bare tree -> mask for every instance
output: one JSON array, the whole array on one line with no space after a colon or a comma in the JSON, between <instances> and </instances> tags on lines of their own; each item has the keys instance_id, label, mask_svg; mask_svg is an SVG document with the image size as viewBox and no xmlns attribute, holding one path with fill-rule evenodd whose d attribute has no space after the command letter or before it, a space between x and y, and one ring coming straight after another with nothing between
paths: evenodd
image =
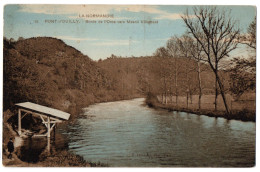
<instances>
[{"instance_id":1,"label":"bare tree","mask_svg":"<svg viewBox=\"0 0 260 172\"><path fill-rule=\"evenodd\" d=\"M171 77L170 71L171 65L169 59L169 55L167 49L165 47L161 47L156 50L156 51L153 55L160 58L159 67L160 67L159 74L159 75L162 80L162 85L163 90L162 97L162 102L163 104L167 104L168 103L167 100L168 93L169 88L168 84Z\"/></svg>"},{"instance_id":2,"label":"bare tree","mask_svg":"<svg viewBox=\"0 0 260 172\"><path fill-rule=\"evenodd\" d=\"M255 17L251 24L249 26L247 30L248 33L244 35L241 35L240 39L240 43L243 44L244 44L253 49L254 50L256 50L256 17Z\"/></svg>"},{"instance_id":3,"label":"bare tree","mask_svg":"<svg viewBox=\"0 0 260 172\"><path fill-rule=\"evenodd\" d=\"M256 30L256 16L253 21L250 24L247 30L247 34L241 35L240 39L240 43L246 45L252 50L254 54L250 55L249 54L249 58L235 58L230 61L233 62L229 65L232 66L230 70L231 74L231 78L230 76L231 82L230 91L235 95L237 99L245 92L249 89L253 90L255 89L256 81Z\"/></svg>"},{"instance_id":4,"label":"bare tree","mask_svg":"<svg viewBox=\"0 0 260 172\"><path fill-rule=\"evenodd\" d=\"M168 55L167 49L164 47L159 47L161 48L157 48L155 53L153 55L156 57L167 57Z\"/></svg>"},{"instance_id":5,"label":"bare tree","mask_svg":"<svg viewBox=\"0 0 260 172\"><path fill-rule=\"evenodd\" d=\"M194 14L193 16L189 15L188 11L181 16L187 27L189 31L198 42L201 46L203 50L207 57L207 61L213 71L225 106L226 112L229 116L230 112L229 107L227 103L223 85L220 78L218 71L219 71L219 64L221 60L229 56L230 52L237 48L239 36L240 31L235 22L226 11L220 11L215 7L202 7L196 8L196 6L193 10Z\"/></svg>"},{"instance_id":6,"label":"bare tree","mask_svg":"<svg viewBox=\"0 0 260 172\"><path fill-rule=\"evenodd\" d=\"M177 46L179 47L180 55L190 60L191 59L190 52L190 43L192 39L188 34L185 34L178 38L177 39ZM191 96L191 84L189 81L189 73L193 71L194 71L194 69L190 69L188 63L189 62L185 63L185 71L184 71L186 82L186 100L186 106L188 109L189 105L189 101L188 103L189 97L190 94ZM190 99L191 97L190 95Z\"/></svg>"},{"instance_id":7,"label":"bare tree","mask_svg":"<svg viewBox=\"0 0 260 172\"><path fill-rule=\"evenodd\" d=\"M193 92L198 89L199 94L198 105L199 112L201 109L202 87L202 83L201 72L203 72L203 70L201 66L206 60L205 53L204 54L201 46L197 40L191 37L192 36L188 34L184 34L183 36L178 39L178 44L179 42L180 49L184 57L195 60L196 64L196 65L194 68L193 65L189 66L190 67L186 66L185 75L186 73L186 80L187 90L188 90L191 102L192 104L192 92ZM197 74L198 87L196 86L192 88L191 87L191 86L193 82L190 82L190 78L188 76L190 72L194 72L195 70ZM188 107L188 93L187 95L187 109Z\"/></svg>"},{"instance_id":8,"label":"bare tree","mask_svg":"<svg viewBox=\"0 0 260 172\"><path fill-rule=\"evenodd\" d=\"M180 73L180 71L179 73L181 67L178 63L178 61L177 59L180 55L180 48L178 42L178 38L177 36L173 36L175 37L171 37L167 42L167 46L166 49L169 57L174 58L174 73L173 77L174 75L175 91L175 102L177 107L178 105L178 94L179 96L178 89L178 77Z\"/></svg>"},{"instance_id":9,"label":"bare tree","mask_svg":"<svg viewBox=\"0 0 260 172\"><path fill-rule=\"evenodd\" d=\"M205 57L203 53L202 47L201 46L197 40L190 39L189 41L189 45L190 49L191 57L192 58L196 61L197 65L196 72L197 72L198 80L199 94L198 105L199 111L201 110L201 106L202 90L202 81L201 74L202 70L201 67L201 63L205 61Z\"/></svg>"}]
</instances>

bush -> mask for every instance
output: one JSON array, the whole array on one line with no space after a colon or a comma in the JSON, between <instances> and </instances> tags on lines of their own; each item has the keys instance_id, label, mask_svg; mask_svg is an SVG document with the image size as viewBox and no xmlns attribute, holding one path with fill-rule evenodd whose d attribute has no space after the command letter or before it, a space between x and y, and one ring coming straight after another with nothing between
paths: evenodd
<instances>
[{"instance_id":1,"label":"bush","mask_svg":"<svg viewBox=\"0 0 260 172\"><path fill-rule=\"evenodd\" d=\"M146 96L146 104L150 107L155 107L153 106L157 103L159 103L157 97L157 96L150 92L148 92Z\"/></svg>"}]
</instances>

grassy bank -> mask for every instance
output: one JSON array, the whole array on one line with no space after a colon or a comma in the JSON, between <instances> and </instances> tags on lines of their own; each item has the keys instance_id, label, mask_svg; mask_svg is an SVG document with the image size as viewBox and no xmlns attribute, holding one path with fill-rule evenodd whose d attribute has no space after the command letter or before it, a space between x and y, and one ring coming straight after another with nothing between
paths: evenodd
<instances>
[{"instance_id":1,"label":"grassy bank","mask_svg":"<svg viewBox=\"0 0 260 172\"><path fill-rule=\"evenodd\" d=\"M256 115L255 111L250 111L246 109L240 110L233 110L232 109L231 114L227 115L225 111L221 110L218 111L203 109L199 111L198 109L194 108L187 108L179 106L177 107L172 104L163 104L159 102L156 96L149 93L146 98L146 103L149 107L157 109L164 109L170 111L186 112L189 113L200 115L206 115L206 116L218 118L219 117L225 118L230 120L232 119L244 121L251 121L255 122L256 120Z\"/></svg>"}]
</instances>

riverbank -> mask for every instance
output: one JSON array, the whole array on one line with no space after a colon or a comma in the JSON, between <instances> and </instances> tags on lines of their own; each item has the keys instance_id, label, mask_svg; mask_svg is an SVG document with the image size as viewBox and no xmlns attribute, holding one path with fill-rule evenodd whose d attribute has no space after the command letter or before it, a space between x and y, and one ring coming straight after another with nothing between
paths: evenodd
<instances>
[{"instance_id":1,"label":"riverbank","mask_svg":"<svg viewBox=\"0 0 260 172\"><path fill-rule=\"evenodd\" d=\"M2 164L7 167L104 167L108 166L107 164L88 162L83 159L83 157L74 154L69 152L66 148L60 150L54 151L49 156L46 152L42 152L39 158L39 161L35 163L30 163L22 161L19 157L19 153L20 154L19 148L15 148L12 159L8 159L7 156L8 155L7 148L7 144L10 138L15 138L13 139L19 138L18 134L14 131L11 125L6 121L14 114L9 110L4 112L3 125L3 144L2 142L3 149L2 160ZM13 141L16 142L16 140Z\"/></svg>"},{"instance_id":2,"label":"riverbank","mask_svg":"<svg viewBox=\"0 0 260 172\"><path fill-rule=\"evenodd\" d=\"M94 163L85 161L81 156L70 153L66 150L61 150L63 151L59 151L54 154L51 155L44 158L44 160L41 160L35 163L31 163L25 162L20 160L16 154L17 153L13 153L13 155L12 159L8 159L6 153L3 153L2 160L2 164L7 167L106 167L107 165L99 163Z\"/></svg>"},{"instance_id":3,"label":"riverbank","mask_svg":"<svg viewBox=\"0 0 260 172\"><path fill-rule=\"evenodd\" d=\"M177 107L172 104L163 104L159 102L156 96L152 95L148 95L146 98L145 102L149 107L157 109L163 109L169 111L185 112L199 115L203 115L211 117L219 118L224 118L230 120L235 119L233 120L250 121L255 122L256 120L256 114L255 112L244 109L245 110L235 110L231 111L231 114L227 115L225 111L221 111L207 110L203 109L199 111L198 109L187 108L181 107Z\"/></svg>"}]
</instances>

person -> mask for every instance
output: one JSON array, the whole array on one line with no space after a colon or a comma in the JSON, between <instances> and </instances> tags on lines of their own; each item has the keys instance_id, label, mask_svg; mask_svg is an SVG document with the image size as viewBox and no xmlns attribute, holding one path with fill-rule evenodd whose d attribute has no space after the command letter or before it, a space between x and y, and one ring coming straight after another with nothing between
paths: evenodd
<instances>
[{"instance_id":1,"label":"person","mask_svg":"<svg viewBox=\"0 0 260 172\"><path fill-rule=\"evenodd\" d=\"M8 157L8 159L12 159L12 153L14 150L14 146L12 138L10 138L10 139L7 146L9 154Z\"/></svg>"}]
</instances>

